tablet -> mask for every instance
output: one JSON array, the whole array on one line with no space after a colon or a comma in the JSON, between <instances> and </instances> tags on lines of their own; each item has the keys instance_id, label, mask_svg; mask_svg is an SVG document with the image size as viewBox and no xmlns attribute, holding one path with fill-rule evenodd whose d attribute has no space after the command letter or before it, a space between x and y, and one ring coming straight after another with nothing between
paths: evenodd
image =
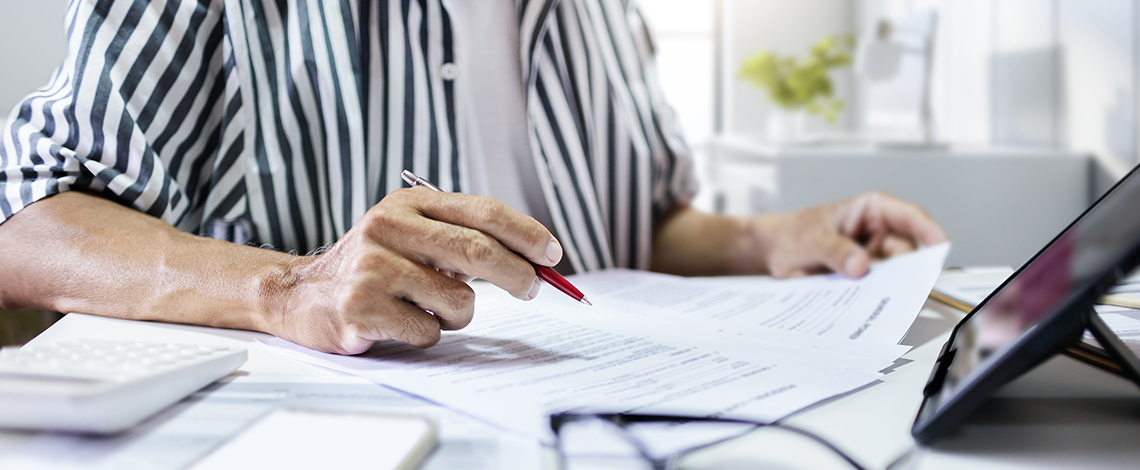
<instances>
[{"instance_id":1,"label":"tablet","mask_svg":"<svg viewBox=\"0 0 1140 470\"><path fill-rule=\"evenodd\" d=\"M929 443L951 432L998 388L1063 349L1077 344L1085 330L1089 329L1125 370L1128 377L1140 384L1140 365L1135 357L1092 311L1093 302L1140 260L1140 177L1134 169L1010 277L956 326L941 353L924 390L924 399L911 432L918 442Z\"/></svg>"}]
</instances>

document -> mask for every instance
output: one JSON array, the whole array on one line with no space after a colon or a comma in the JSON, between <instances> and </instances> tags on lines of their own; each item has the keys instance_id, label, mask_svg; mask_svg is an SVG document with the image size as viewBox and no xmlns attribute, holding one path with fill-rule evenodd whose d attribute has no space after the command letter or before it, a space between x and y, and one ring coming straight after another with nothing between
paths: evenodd
<instances>
[{"instance_id":1,"label":"document","mask_svg":"<svg viewBox=\"0 0 1140 470\"><path fill-rule=\"evenodd\" d=\"M948 301L961 310L968 311L983 301L1013 273L1013 269L1008 267L985 267L981 268L967 268L959 270L948 270L939 277L935 284L934 291L942 296L939 300Z\"/></svg>"},{"instance_id":2,"label":"document","mask_svg":"<svg viewBox=\"0 0 1140 470\"><path fill-rule=\"evenodd\" d=\"M884 368L907 351L907 347L898 345L914 321L941 270L950 244L942 244L875 264L864 278L850 279L836 274L781 281L757 276L688 279L660 274L631 271L608 271L575 277L574 282L589 294L595 303L658 322L666 321L675 328L731 334L757 341L779 342L800 347L809 346L838 353L832 359L853 367L862 365L855 357L870 359L866 365L873 370Z\"/></svg>"},{"instance_id":3,"label":"document","mask_svg":"<svg viewBox=\"0 0 1140 470\"><path fill-rule=\"evenodd\" d=\"M1104 296L1100 299L1100 303L1110 305L1135 309L1140 309L1140 275L1134 272L1122 279Z\"/></svg>"},{"instance_id":4,"label":"document","mask_svg":"<svg viewBox=\"0 0 1140 470\"><path fill-rule=\"evenodd\" d=\"M1136 354L1140 356L1140 318L1140 311L1134 309L1103 305L1098 305L1095 309L1107 326L1118 336L1120 340ZM1083 346L1093 349L1106 356L1108 354L1090 332L1086 331L1082 337Z\"/></svg>"},{"instance_id":5,"label":"document","mask_svg":"<svg viewBox=\"0 0 1140 470\"><path fill-rule=\"evenodd\" d=\"M770 422L828 398L873 382L883 369L908 349L897 344L914 320L941 269L948 247L943 245L875 265L869 275L857 280L828 275L790 281L754 278L689 279L623 270L572 277L574 283L589 294L596 307L584 307L562 295L544 295L524 303L485 283L477 283L476 315L471 325L461 331L444 332L439 345L423 350L393 341L379 342L364 354L350 357L319 353L277 338L263 344L269 350L309 363L358 376L405 391L519 433L549 442L552 436L546 415L558 412L616 412L728 418Z\"/></svg>"},{"instance_id":6,"label":"document","mask_svg":"<svg viewBox=\"0 0 1140 470\"><path fill-rule=\"evenodd\" d=\"M875 381L877 373L800 360L771 348L726 337L712 342L705 336L692 337L636 319L618 317L615 311L593 312L542 303L521 304L502 293L492 302L481 302L475 321L461 332L447 332L437 346L423 350L392 341L380 342L363 355L350 357L319 353L276 338L268 343L272 350L321 366L353 374L406 391L522 433L548 441L552 437L545 415L556 412L618 412L727 417L769 422L827 398Z\"/></svg>"},{"instance_id":7,"label":"document","mask_svg":"<svg viewBox=\"0 0 1140 470\"><path fill-rule=\"evenodd\" d=\"M1140 341L1140 320L1121 313L1106 313L1098 308L1098 310L1104 322L1123 340L1129 342L1135 342ZM1122 311L1122 309L1113 309L1116 311Z\"/></svg>"}]
</instances>

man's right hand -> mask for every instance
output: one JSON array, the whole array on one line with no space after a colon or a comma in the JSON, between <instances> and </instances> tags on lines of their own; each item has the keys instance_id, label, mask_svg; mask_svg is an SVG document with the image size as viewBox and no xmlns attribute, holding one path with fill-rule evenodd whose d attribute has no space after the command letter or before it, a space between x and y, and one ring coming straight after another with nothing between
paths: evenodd
<instances>
[{"instance_id":1,"label":"man's right hand","mask_svg":"<svg viewBox=\"0 0 1140 470\"><path fill-rule=\"evenodd\" d=\"M464 282L477 277L487 280L522 300L535 298L540 286L534 270L527 260L552 267L561 259L562 248L552 234L539 223L494 199L453 193L434 192L424 188L396 190L370 209L340 241L322 255L298 258L279 278L267 278L268 332L316 349L344 354L358 354L368 349L374 341L392 339L421 347L433 346L440 339L440 331L462 329L473 319L474 291Z\"/></svg>"},{"instance_id":2,"label":"man's right hand","mask_svg":"<svg viewBox=\"0 0 1140 470\"><path fill-rule=\"evenodd\" d=\"M0 266L0 306L12 310L36 308L116 317L264 331L311 348L341 354L358 354L368 349L375 340L394 339L425 348L438 342L441 330L462 328L472 320L474 293L465 282L474 277L484 278L523 300L535 297L538 285L533 267L526 260L553 267L562 256L561 246L541 224L493 199L415 188L395 191L369 210L344 237L322 255L298 256L201 237L183 232L154 217L92 195L71 191L35 202L0 225L0 246L6 250Z\"/></svg>"}]
</instances>

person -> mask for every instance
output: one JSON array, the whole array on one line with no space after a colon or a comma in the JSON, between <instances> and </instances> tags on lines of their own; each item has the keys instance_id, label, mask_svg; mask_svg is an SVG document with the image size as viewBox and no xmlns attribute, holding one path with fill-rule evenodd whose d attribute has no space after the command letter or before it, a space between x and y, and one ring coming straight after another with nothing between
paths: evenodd
<instances>
[{"instance_id":1,"label":"person","mask_svg":"<svg viewBox=\"0 0 1140 470\"><path fill-rule=\"evenodd\" d=\"M67 13L69 55L48 84L18 104L0 144L0 244L6 251L0 269L0 305L264 331L318 350L355 355L388 338L427 348L438 341L442 330L461 329L473 319L474 294L466 280L483 278L522 300L535 298L540 286L528 261L573 273L623 267L690 275L745 273L797 276L831 270L853 277L865 274L872 257L888 256L947 239L942 229L917 207L883 194L869 194L804 211L742 218L700 212L689 204L697 189L688 152L659 88L653 66L653 45L633 2L617 0L442 0L322 1L204 0L196 1L72 0ZM447 192L399 188L403 168L425 176Z\"/></svg>"}]
</instances>

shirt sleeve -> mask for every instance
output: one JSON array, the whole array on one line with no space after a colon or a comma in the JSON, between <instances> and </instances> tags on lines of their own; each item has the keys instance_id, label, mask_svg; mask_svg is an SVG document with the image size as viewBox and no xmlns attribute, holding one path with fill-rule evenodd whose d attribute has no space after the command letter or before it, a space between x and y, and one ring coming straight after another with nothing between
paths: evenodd
<instances>
[{"instance_id":1,"label":"shirt sleeve","mask_svg":"<svg viewBox=\"0 0 1140 470\"><path fill-rule=\"evenodd\" d=\"M65 191L81 190L99 195L160 218L176 226L184 224L209 175L212 158L217 154L225 93L223 45L225 39L221 1L152 2L144 0L72 0L65 23L69 53L46 86L29 94L9 115L9 124L0 135L0 224L34 202Z\"/></svg>"}]
</instances>

